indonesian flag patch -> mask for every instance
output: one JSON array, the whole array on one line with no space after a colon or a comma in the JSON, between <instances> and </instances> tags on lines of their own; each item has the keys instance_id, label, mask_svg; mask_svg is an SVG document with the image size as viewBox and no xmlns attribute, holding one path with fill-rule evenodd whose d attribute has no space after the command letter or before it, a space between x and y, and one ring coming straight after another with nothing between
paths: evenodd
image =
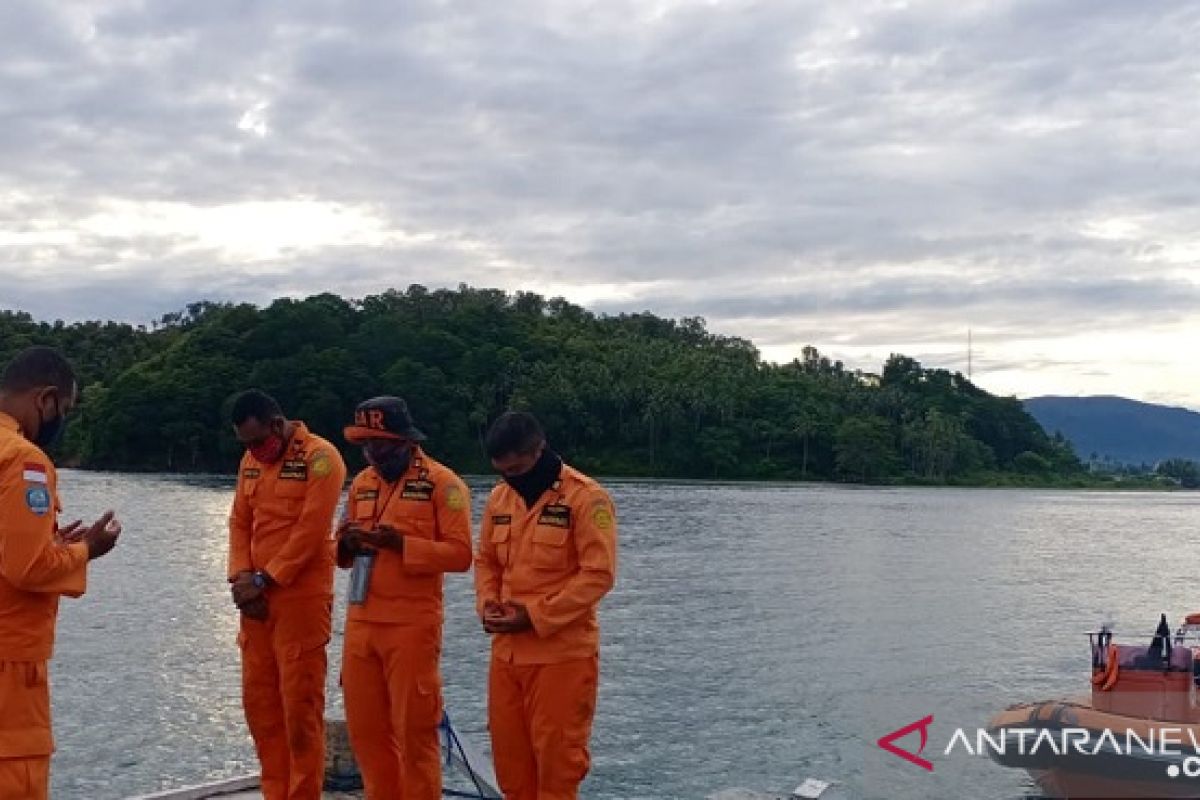
<instances>
[{"instance_id":1,"label":"indonesian flag patch","mask_svg":"<svg viewBox=\"0 0 1200 800\"><path fill-rule=\"evenodd\" d=\"M48 473L47 469L44 465L32 462L28 462L23 465L23 479L29 483L48 484Z\"/></svg>"}]
</instances>

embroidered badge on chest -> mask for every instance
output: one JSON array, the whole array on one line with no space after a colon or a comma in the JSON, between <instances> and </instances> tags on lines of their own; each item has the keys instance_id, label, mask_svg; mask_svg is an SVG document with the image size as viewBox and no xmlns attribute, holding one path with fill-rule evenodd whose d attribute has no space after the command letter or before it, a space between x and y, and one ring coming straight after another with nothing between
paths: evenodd
<instances>
[{"instance_id":1,"label":"embroidered badge on chest","mask_svg":"<svg viewBox=\"0 0 1200 800\"><path fill-rule=\"evenodd\" d=\"M306 461L302 459L286 460L282 465L279 476L280 480L291 480L306 481L308 476L308 465Z\"/></svg>"},{"instance_id":2,"label":"embroidered badge on chest","mask_svg":"<svg viewBox=\"0 0 1200 800\"><path fill-rule=\"evenodd\" d=\"M558 504L552 504L544 507L538 519L537 524L561 528L570 528L570 507Z\"/></svg>"},{"instance_id":3,"label":"embroidered badge on chest","mask_svg":"<svg viewBox=\"0 0 1200 800\"><path fill-rule=\"evenodd\" d=\"M431 501L433 496L434 488L434 484L430 481L423 479L418 479L414 480L406 480L403 485L401 492L401 498L406 500Z\"/></svg>"}]
</instances>

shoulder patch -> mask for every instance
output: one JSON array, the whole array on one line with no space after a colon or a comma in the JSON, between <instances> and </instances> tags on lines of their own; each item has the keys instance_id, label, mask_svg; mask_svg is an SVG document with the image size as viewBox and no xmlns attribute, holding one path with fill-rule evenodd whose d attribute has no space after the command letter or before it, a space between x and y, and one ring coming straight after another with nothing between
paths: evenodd
<instances>
[{"instance_id":1,"label":"shoulder patch","mask_svg":"<svg viewBox=\"0 0 1200 800\"><path fill-rule=\"evenodd\" d=\"M446 492L446 506L453 511L460 511L465 508L466 502L464 494L460 487L456 485L451 485Z\"/></svg>"},{"instance_id":2,"label":"shoulder patch","mask_svg":"<svg viewBox=\"0 0 1200 800\"><path fill-rule=\"evenodd\" d=\"M50 512L51 504L51 499L49 491L47 487L39 485L28 486L25 493L26 504L30 512L37 516L43 516Z\"/></svg>"},{"instance_id":3,"label":"shoulder patch","mask_svg":"<svg viewBox=\"0 0 1200 800\"><path fill-rule=\"evenodd\" d=\"M606 501L601 501L594 504L591 514L591 518L594 525L601 530L608 530L612 528L614 524L613 514L610 506Z\"/></svg>"},{"instance_id":4,"label":"shoulder patch","mask_svg":"<svg viewBox=\"0 0 1200 800\"><path fill-rule=\"evenodd\" d=\"M26 482L31 483L48 484L48 471L45 465L35 462L25 462L23 465L23 478Z\"/></svg>"},{"instance_id":5,"label":"shoulder patch","mask_svg":"<svg viewBox=\"0 0 1200 800\"><path fill-rule=\"evenodd\" d=\"M323 449L317 451L311 461L311 474L315 477L324 477L330 474L333 469L332 461L329 453Z\"/></svg>"}]
</instances>

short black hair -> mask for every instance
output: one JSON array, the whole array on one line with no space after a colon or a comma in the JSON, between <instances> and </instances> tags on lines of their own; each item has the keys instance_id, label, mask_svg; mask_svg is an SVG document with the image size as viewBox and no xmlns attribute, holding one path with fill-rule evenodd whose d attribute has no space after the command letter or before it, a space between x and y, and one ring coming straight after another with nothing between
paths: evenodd
<instances>
[{"instance_id":1,"label":"short black hair","mask_svg":"<svg viewBox=\"0 0 1200 800\"><path fill-rule=\"evenodd\" d=\"M531 413L520 411L507 411L494 421L486 434L484 443L487 456L493 459L513 454L529 454L545 441L545 433L539 422Z\"/></svg>"},{"instance_id":2,"label":"short black hair","mask_svg":"<svg viewBox=\"0 0 1200 800\"><path fill-rule=\"evenodd\" d=\"M238 395L234 400L231 411L231 418L234 426L240 426L252 417L263 423L270 423L274 418L284 416L279 404L273 397L258 389L249 389Z\"/></svg>"},{"instance_id":3,"label":"short black hair","mask_svg":"<svg viewBox=\"0 0 1200 800\"><path fill-rule=\"evenodd\" d=\"M32 346L18 353L6 366L0 379L0 390L9 393L22 393L45 387L56 387L64 396L73 393L78 386L74 369L64 356L55 349L47 346Z\"/></svg>"}]
</instances>

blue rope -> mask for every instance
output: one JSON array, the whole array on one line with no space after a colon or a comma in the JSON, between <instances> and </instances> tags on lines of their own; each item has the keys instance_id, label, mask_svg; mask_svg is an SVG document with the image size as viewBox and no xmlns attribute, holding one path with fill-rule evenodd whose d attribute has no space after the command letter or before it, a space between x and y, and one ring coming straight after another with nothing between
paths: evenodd
<instances>
[{"instance_id":1,"label":"blue rope","mask_svg":"<svg viewBox=\"0 0 1200 800\"><path fill-rule=\"evenodd\" d=\"M484 792L468 759L463 746L452 726L447 712L444 711L440 727L444 728L453 747L456 747L477 793L473 795L452 790L444 790L444 794L452 797L477 798L488 800L488 795ZM447 758L446 765L451 766L453 754L451 748L447 748Z\"/></svg>"}]
</instances>

